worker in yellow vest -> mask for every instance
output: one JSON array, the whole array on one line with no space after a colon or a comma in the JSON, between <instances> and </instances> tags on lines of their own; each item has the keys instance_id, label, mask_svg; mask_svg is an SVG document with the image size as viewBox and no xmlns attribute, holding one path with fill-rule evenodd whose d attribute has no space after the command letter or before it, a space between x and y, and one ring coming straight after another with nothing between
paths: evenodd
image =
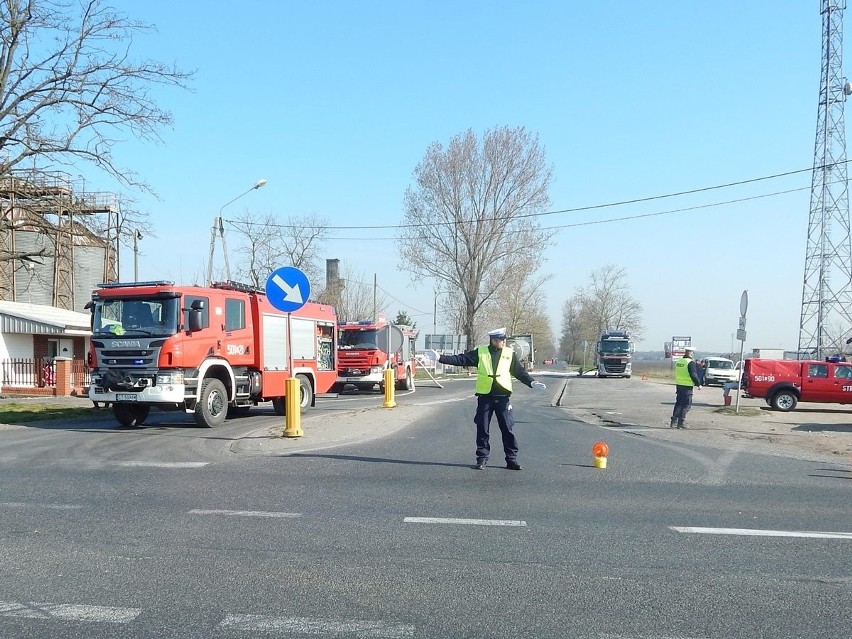
<instances>
[{"instance_id":1,"label":"worker in yellow vest","mask_svg":"<svg viewBox=\"0 0 852 639\"><path fill-rule=\"evenodd\" d=\"M683 429L687 428L685 420L692 403L693 393L694 388L701 388L702 380L700 372L694 358L695 349L688 345L684 350L684 356L675 362L674 373L674 379L676 387L676 398L672 416L670 420L670 428L678 428Z\"/></svg>"},{"instance_id":2,"label":"worker in yellow vest","mask_svg":"<svg viewBox=\"0 0 852 639\"><path fill-rule=\"evenodd\" d=\"M475 393L477 397L477 408L474 420L477 429L476 438L476 460L475 469L484 471L490 455L490 445L489 428L492 415L496 415L501 434L507 469L522 470L518 458L518 444L513 429L515 423L510 402L512 390L512 376L531 388L538 390L546 390L546 385L533 379L521 365L513 349L506 346L506 328L500 328L489 332L489 344L458 355L441 355L438 361L444 364L477 367L477 376Z\"/></svg>"}]
</instances>

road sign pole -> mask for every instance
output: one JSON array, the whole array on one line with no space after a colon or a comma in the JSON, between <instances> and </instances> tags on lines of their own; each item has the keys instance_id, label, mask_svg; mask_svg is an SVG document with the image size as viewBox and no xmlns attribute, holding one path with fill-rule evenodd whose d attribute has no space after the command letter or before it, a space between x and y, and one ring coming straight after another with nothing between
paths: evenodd
<instances>
[{"instance_id":1,"label":"road sign pole","mask_svg":"<svg viewBox=\"0 0 852 639\"><path fill-rule=\"evenodd\" d=\"M301 437L303 433L300 425L301 409L301 395L300 382L294 373L294 363L292 341L292 312L302 307L310 297L310 284L305 273L294 267L282 267L272 272L267 280L265 289L268 300L273 307L285 313L287 318L286 341L288 368L288 376L285 380L285 395L284 400L286 424L284 431L284 437Z\"/></svg>"},{"instance_id":2,"label":"road sign pole","mask_svg":"<svg viewBox=\"0 0 852 639\"><path fill-rule=\"evenodd\" d=\"M383 408L392 408L396 406L395 397L395 372L392 364L391 327L390 323L386 323L385 329L387 340L386 338L387 357L386 359L387 367L384 373L384 395Z\"/></svg>"},{"instance_id":3,"label":"road sign pole","mask_svg":"<svg viewBox=\"0 0 852 639\"><path fill-rule=\"evenodd\" d=\"M283 436L291 438L300 437L304 434L300 424L301 412L301 395L300 382L295 376L293 371L294 365L293 361L291 319L292 315L288 311L287 316L287 333L286 340L288 360L288 377L285 381L285 427Z\"/></svg>"}]
</instances>

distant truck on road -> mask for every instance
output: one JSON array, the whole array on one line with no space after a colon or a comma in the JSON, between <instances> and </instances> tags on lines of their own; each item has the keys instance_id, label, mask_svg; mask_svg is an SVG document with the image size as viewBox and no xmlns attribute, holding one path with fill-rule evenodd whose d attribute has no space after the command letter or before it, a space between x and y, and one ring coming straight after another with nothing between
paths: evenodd
<instances>
[{"instance_id":1,"label":"distant truck on road","mask_svg":"<svg viewBox=\"0 0 852 639\"><path fill-rule=\"evenodd\" d=\"M531 334L520 334L507 337L506 344L514 350L519 361L524 370L529 372L533 370L535 353L533 335Z\"/></svg>"},{"instance_id":2,"label":"distant truck on road","mask_svg":"<svg viewBox=\"0 0 852 639\"><path fill-rule=\"evenodd\" d=\"M623 377L630 378L632 374L632 354L635 350L628 331L612 330L603 331L596 346L597 377Z\"/></svg>"}]
</instances>

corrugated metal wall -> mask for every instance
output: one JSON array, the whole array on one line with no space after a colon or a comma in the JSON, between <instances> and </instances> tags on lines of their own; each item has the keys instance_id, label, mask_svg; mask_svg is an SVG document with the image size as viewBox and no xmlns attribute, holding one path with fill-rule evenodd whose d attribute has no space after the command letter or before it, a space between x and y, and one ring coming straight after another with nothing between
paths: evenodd
<instances>
[{"instance_id":1,"label":"corrugated metal wall","mask_svg":"<svg viewBox=\"0 0 852 639\"><path fill-rule=\"evenodd\" d=\"M8 301L48 305L54 305L55 295L54 243L46 234L34 231L15 231L15 247L17 252L36 252L44 248L49 252L49 256L34 258L42 261L41 265L29 261L27 269L16 264L15 279L15 298ZM103 246L74 246L74 269L73 280L74 308L68 309L84 313L84 306L91 298L92 293L104 279L104 267L107 249Z\"/></svg>"},{"instance_id":2,"label":"corrugated metal wall","mask_svg":"<svg viewBox=\"0 0 852 639\"><path fill-rule=\"evenodd\" d=\"M9 301L48 305L53 305L54 277L54 259L52 255L54 244L45 233L33 231L15 231L15 248L17 252L35 252L44 249L48 252L49 256L34 258L39 260L43 263L27 262L33 269L18 267L15 272L15 283L16 299Z\"/></svg>"},{"instance_id":3,"label":"corrugated metal wall","mask_svg":"<svg viewBox=\"0 0 852 639\"><path fill-rule=\"evenodd\" d=\"M106 247L90 246L75 246L74 251L74 308L69 310L84 312L85 304L91 300L92 293L104 279L104 267L106 255Z\"/></svg>"}]
</instances>

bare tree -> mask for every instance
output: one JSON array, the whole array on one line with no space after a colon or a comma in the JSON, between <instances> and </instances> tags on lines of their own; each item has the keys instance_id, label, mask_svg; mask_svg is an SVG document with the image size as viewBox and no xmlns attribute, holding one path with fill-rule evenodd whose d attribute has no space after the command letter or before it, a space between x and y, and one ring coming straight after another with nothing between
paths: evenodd
<instances>
[{"instance_id":1,"label":"bare tree","mask_svg":"<svg viewBox=\"0 0 852 639\"><path fill-rule=\"evenodd\" d=\"M641 320L641 304L630 296L625 269L611 265L605 265L591 273L591 285L587 291L587 298L590 305L588 311L598 333L607 329L630 331L635 339L639 339L643 328Z\"/></svg>"},{"instance_id":2,"label":"bare tree","mask_svg":"<svg viewBox=\"0 0 852 639\"><path fill-rule=\"evenodd\" d=\"M535 349L542 353L554 354L552 328L544 310L546 303L546 297L543 291L544 285L551 279L552 275L535 276L524 268L522 264L518 264L516 268L510 268L504 273L493 275L501 280L495 284L495 294L483 308L477 322L477 332L481 333L485 329L501 326L506 326L509 335L525 334L529 333L533 334Z\"/></svg>"},{"instance_id":3,"label":"bare tree","mask_svg":"<svg viewBox=\"0 0 852 639\"><path fill-rule=\"evenodd\" d=\"M366 277L358 271L343 267L341 278L344 286L340 292L340 300L337 309L338 318L342 321L357 321L373 319L379 314L384 313L389 305L386 294L372 281L368 282Z\"/></svg>"},{"instance_id":4,"label":"bare tree","mask_svg":"<svg viewBox=\"0 0 852 639\"><path fill-rule=\"evenodd\" d=\"M640 339L643 328L641 317L642 309L641 304L630 296L625 269L611 265L606 265L590 273L591 284L587 287L578 289L573 296L566 301L563 306L561 349L567 358L575 358L584 341L592 344L596 342L602 331L609 329L629 331L635 340Z\"/></svg>"},{"instance_id":5,"label":"bare tree","mask_svg":"<svg viewBox=\"0 0 852 639\"><path fill-rule=\"evenodd\" d=\"M172 124L172 115L159 107L150 95L151 85L185 87L192 74L152 60L133 61L129 49L135 34L151 30L151 26L128 18L103 4L100 0L82 0L79 4L52 0L3 0L0 4L0 176L29 159L43 165L53 162L64 164L82 161L96 165L125 184L147 188L133 173L116 165L111 152L122 133L129 132L141 139L159 140L159 129Z\"/></svg>"},{"instance_id":6,"label":"bare tree","mask_svg":"<svg viewBox=\"0 0 852 639\"><path fill-rule=\"evenodd\" d=\"M283 221L271 213L259 215L246 211L233 220L225 220L236 233L238 245L234 251L239 257L237 264L237 276L259 287L263 285L271 272L282 266L293 266L304 272L310 282L315 284L312 288L320 289L319 283L325 281L320 263L320 254L328 235L328 225L326 220L316 215L292 216Z\"/></svg>"},{"instance_id":7,"label":"bare tree","mask_svg":"<svg viewBox=\"0 0 852 639\"><path fill-rule=\"evenodd\" d=\"M401 267L410 273L414 282L428 276L445 285L453 298L458 299L463 332L471 345L476 342L477 314L494 296L500 281L499 275L515 267L532 273L539 267L538 256L551 241L533 216L545 210L549 202L548 190L552 177L552 169L545 164L545 153L536 136L521 128L502 127L486 131L481 140L470 130L453 138L445 150L440 143L433 143L414 171L415 185L408 188L405 195L405 224L402 231Z\"/></svg>"}]
</instances>

